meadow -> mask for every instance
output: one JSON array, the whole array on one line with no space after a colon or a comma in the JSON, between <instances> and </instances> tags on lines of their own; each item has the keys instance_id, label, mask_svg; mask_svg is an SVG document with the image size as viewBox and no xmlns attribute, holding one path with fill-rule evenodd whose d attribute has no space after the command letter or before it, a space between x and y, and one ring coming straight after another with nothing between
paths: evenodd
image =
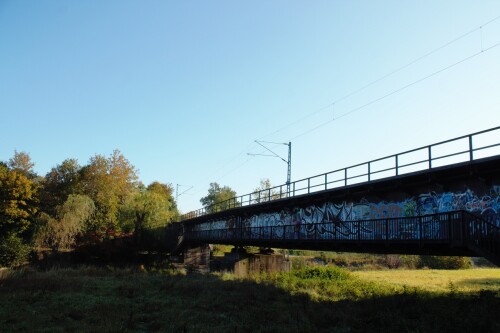
<instances>
[{"instance_id":1,"label":"meadow","mask_svg":"<svg viewBox=\"0 0 500 333\"><path fill-rule=\"evenodd\" d=\"M362 272L353 272L337 267L301 267L288 273L260 274L247 279L239 279L229 273L205 274L191 274L167 267L159 268L130 267L126 268L82 266L70 268L54 268L42 271L31 268L7 269L0 271L0 332L316 332L500 332L500 269L477 269L452 271L416 270L389 270Z\"/></svg>"},{"instance_id":2,"label":"meadow","mask_svg":"<svg viewBox=\"0 0 500 333\"><path fill-rule=\"evenodd\" d=\"M372 271L356 271L354 275L364 280L388 284L402 288L409 287L420 288L429 291L434 291L443 292L453 290L456 292L472 293L480 291L487 291L500 292L500 269L496 268L482 268L478 269L454 270L394 270Z\"/></svg>"}]
</instances>

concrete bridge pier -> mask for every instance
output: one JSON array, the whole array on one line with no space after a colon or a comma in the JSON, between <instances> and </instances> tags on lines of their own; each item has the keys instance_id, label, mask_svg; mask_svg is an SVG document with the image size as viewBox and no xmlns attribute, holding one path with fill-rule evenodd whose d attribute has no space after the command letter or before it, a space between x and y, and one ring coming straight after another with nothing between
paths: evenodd
<instances>
[{"instance_id":1,"label":"concrete bridge pier","mask_svg":"<svg viewBox=\"0 0 500 333\"><path fill-rule=\"evenodd\" d=\"M270 273L291 270L291 262L286 259L284 255L275 253L270 249L261 250L260 253L248 253L244 248L236 247L232 251L224 254L224 257L212 260L212 264L211 265L213 270L225 270L233 272L238 277L242 278L250 276L253 274Z\"/></svg>"},{"instance_id":2,"label":"concrete bridge pier","mask_svg":"<svg viewBox=\"0 0 500 333\"><path fill-rule=\"evenodd\" d=\"M183 257L184 264L187 268L195 270L204 273L208 273L209 271L210 262L211 254L211 250L209 244L199 244L195 246L185 247Z\"/></svg>"}]
</instances>

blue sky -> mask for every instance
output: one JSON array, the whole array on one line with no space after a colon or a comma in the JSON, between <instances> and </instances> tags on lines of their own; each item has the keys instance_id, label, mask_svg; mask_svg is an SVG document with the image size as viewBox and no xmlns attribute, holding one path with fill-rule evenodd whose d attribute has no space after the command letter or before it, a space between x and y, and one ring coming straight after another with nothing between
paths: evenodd
<instances>
[{"instance_id":1,"label":"blue sky","mask_svg":"<svg viewBox=\"0 0 500 333\"><path fill-rule=\"evenodd\" d=\"M292 141L292 179L298 179L443 140L500 125L500 47L490 48L500 42L500 19L484 24L500 16L500 1L206 1L2 1L0 8L0 160L8 160L16 150L29 152L36 164L35 170L42 175L67 158L76 158L84 165L95 154L108 155L117 148L140 170L140 179L147 184L155 180L194 187L179 198L179 206L185 212L200 207L199 199L206 194L210 182L216 181L243 194L255 188L261 178L269 178L275 186L286 181L286 164L277 159L247 156L261 151L253 141L259 139L282 142ZM348 98L331 105L335 101L471 31L466 36ZM336 120L331 120L480 52L481 48L487 51L388 97ZM276 151L285 157L287 148L276 146ZM306 134L302 134L324 123L323 127Z\"/></svg>"}]
</instances>

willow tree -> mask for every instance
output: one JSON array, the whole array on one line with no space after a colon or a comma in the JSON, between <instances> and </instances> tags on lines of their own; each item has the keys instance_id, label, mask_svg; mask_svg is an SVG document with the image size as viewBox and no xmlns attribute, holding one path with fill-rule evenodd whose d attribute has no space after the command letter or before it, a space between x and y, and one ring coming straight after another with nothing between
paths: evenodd
<instances>
[{"instance_id":1,"label":"willow tree","mask_svg":"<svg viewBox=\"0 0 500 333\"><path fill-rule=\"evenodd\" d=\"M123 206L121 213L121 222L123 227L128 229L133 232L135 241L137 244L140 237L144 230L149 230L160 229L178 219L179 214L172 195L173 189L171 185L154 182L147 187L141 186L130 199L128 203Z\"/></svg>"}]
</instances>

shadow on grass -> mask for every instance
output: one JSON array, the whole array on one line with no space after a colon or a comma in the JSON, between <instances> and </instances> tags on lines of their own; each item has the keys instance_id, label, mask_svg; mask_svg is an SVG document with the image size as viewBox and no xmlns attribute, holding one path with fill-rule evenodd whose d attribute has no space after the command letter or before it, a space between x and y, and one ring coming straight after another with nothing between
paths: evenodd
<instances>
[{"instance_id":1,"label":"shadow on grass","mask_svg":"<svg viewBox=\"0 0 500 333\"><path fill-rule=\"evenodd\" d=\"M314 296L299 292L290 292L269 282L257 282L250 280L224 280L220 277L211 275L190 275L186 276L155 273L141 273L131 269L106 269L87 266L76 269L72 268L46 271L26 270L7 274L0 278L0 331L51 332L219 332L500 332L500 297L493 292L473 294L431 293L414 289L398 292L375 288L369 292L363 289L370 287L354 279L342 282L330 281L323 285L340 283L338 291L351 289L336 301L313 301Z\"/></svg>"}]
</instances>

